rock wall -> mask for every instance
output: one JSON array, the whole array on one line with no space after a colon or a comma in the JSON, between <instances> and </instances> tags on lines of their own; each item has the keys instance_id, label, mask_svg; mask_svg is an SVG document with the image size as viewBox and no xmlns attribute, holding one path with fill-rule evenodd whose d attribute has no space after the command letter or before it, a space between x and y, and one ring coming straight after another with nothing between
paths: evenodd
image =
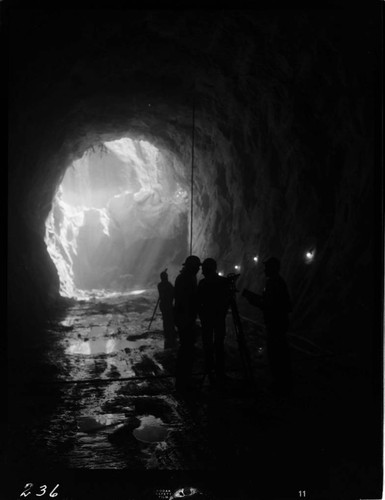
<instances>
[{"instance_id":1,"label":"rock wall","mask_svg":"<svg viewBox=\"0 0 385 500\"><path fill-rule=\"evenodd\" d=\"M376 19L371 11L325 10L124 11L122 15L79 12L77 16L42 11L10 17L11 40L9 210L10 215L9 262L10 309L17 310L35 301L48 305L58 290L58 279L43 244L44 226L54 195L67 167L91 146L123 137L148 141L168 155L181 182L189 184L191 160L192 110L195 105L194 214L194 253L217 258L228 272L241 262L241 285L260 290L263 285L262 268L251 259L274 254L282 259L282 271L294 299L293 327L342 349L352 326L364 327L373 309L374 269L373 265L375 193L374 136L374 109L373 96L378 58L374 42ZM22 262L33 268L28 287L19 288L23 280ZM315 259L310 265L305 262L304 253L315 248Z\"/></svg>"}]
</instances>

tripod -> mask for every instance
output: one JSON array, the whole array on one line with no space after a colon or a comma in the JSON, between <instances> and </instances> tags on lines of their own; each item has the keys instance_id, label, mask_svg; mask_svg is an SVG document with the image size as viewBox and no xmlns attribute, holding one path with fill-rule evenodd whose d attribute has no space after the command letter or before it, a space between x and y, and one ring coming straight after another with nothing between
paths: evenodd
<instances>
[{"instance_id":1,"label":"tripod","mask_svg":"<svg viewBox=\"0 0 385 500\"><path fill-rule=\"evenodd\" d=\"M238 309L235 299L235 297L233 297L230 304L230 307L233 319L233 324L242 363L246 379L250 381L254 384L255 383L252 369L251 364L251 360L249 352L246 343Z\"/></svg>"},{"instance_id":2,"label":"tripod","mask_svg":"<svg viewBox=\"0 0 385 500\"><path fill-rule=\"evenodd\" d=\"M239 350L242 364L246 378L255 385L255 382L252 369L250 355L246 343L245 339L242 325L236 301L235 296L237 290L235 286L236 281L239 275L229 274L228 278L230 281L230 288L231 294L230 309L232 314L234 330L235 332Z\"/></svg>"},{"instance_id":3,"label":"tripod","mask_svg":"<svg viewBox=\"0 0 385 500\"><path fill-rule=\"evenodd\" d=\"M160 301L160 297L158 297L153 313L153 314L148 327L147 333L149 333L151 328L152 323L155 317L156 312Z\"/></svg>"},{"instance_id":4,"label":"tripod","mask_svg":"<svg viewBox=\"0 0 385 500\"><path fill-rule=\"evenodd\" d=\"M227 277L229 285L229 291L231 295L230 303L229 305L233 320L233 325L236 336L237 341L242 364L246 379L251 382L255 385L255 382L252 369L250 355L246 343L239 313L235 297L237 290L235 286L235 282L240 275L230 274ZM201 382L202 387L206 378L209 374L206 371Z\"/></svg>"}]
</instances>

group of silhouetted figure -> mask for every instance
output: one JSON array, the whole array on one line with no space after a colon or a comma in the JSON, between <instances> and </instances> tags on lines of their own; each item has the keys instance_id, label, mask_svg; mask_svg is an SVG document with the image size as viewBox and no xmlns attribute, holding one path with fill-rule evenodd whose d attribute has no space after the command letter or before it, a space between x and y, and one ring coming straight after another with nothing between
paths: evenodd
<instances>
[{"instance_id":1,"label":"group of silhouetted figure","mask_svg":"<svg viewBox=\"0 0 385 500\"><path fill-rule=\"evenodd\" d=\"M160 274L161 281L158 285L160 310L162 314L164 335L164 348L178 349L176 358L175 383L176 391L183 394L193 391L192 376L194 360L195 345L197 338L197 319L200 319L204 360L204 370L211 384L221 386L226 383L225 358L224 342L226 333L226 317L234 298L234 290L229 279L218 274L216 260L207 257L202 263L197 256L190 255L185 261L173 286L168 280L167 269ZM271 372L273 391L279 395L288 394L291 388L291 363L286 335L289 325L289 315L291 311L291 302L285 281L280 274L280 263L277 258L271 257L263 263L266 278L265 289L260 295L245 289L241 295L252 305L261 309L263 313L267 337L267 356ZM201 267L204 278L198 282L197 275Z\"/></svg>"}]
</instances>

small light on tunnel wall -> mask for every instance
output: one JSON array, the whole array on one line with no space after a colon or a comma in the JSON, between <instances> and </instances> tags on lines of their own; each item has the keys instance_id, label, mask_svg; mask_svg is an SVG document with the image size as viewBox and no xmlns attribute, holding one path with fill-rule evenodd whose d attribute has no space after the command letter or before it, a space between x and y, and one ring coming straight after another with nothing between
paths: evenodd
<instances>
[{"instance_id":1,"label":"small light on tunnel wall","mask_svg":"<svg viewBox=\"0 0 385 500\"><path fill-rule=\"evenodd\" d=\"M257 263L259 259L258 256L254 256L253 259L254 262Z\"/></svg>"},{"instance_id":2,"label":"small light on tunnel wall","mask_svg":"<svg viewBox=\"0 0 385 500\"><path fill-rule=\"evenodd\" d=\"M223 276L223 271L219 271L218 274L221 276Z\"/></svg>"},{"instance_id":3,"label":"small light on tunnel wall","mask_svg":"<svg viewBox=\"0 0 385 500\"><path fill-rule=\"evenodd\" d=\"M239 265L235 265L234 268L235 270L240 271L241 270L241 266Z\"/></svg>"},{"instance_id":4,"label":"small light on tunnel wall","mask_svg":"<svg viewBox=\"0 0 385 500\"><path fill-rule=\"evenodd\" d=\"M315 249L310 250L306 251L305 256L305 261L306 263L310 263L313 262L315 255Z\"/></svg>"}]
</instances>

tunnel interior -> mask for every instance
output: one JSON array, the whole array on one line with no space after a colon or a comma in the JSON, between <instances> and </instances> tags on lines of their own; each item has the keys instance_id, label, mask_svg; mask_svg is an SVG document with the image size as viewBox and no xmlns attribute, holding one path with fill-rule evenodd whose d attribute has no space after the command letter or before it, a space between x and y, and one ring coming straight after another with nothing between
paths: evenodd
<instances>
[{"instance_id":1,"label":"tunnel interior","mask_svg":"<svg viewBox=\"0 0 385 500\"><path fill-rule=\"evenodd\" d=\"M373 152L375 144L373 79L375 74L374 28L370 10L363 22L353 12L348 23L343 22L344 9L264 11L134 11L118 20L115 11L63 12L55 14L44 10L33 12L33 22L22 14L10 19L10 109L8 262L9 272L8 301L11 312L25 306L33 315L42 316L59 295L60 279L46 248L46 220L58 205L56 195L66 170L91 149L123 138L147 142L159 151L161 168L172 173L175 185L181 186L181 200L186 198L187 210L180 212L179 223L187 241L159 260L140 281L155 280L155 267L180 266L189 250L189 236L192 232L192 253L216 258L226 274L240 265L242 286L261 288L263 280L262 261L270 255L279 255L294 302L293 320L298 327L324 332L322 342L342 341L341 325L352 325L351 307L363 316L375 299L372 295L374 275L370 257L373 247L376 173ZM156 211L156 185L146 202L145 188L134 196L143 196L142 203ZM193 188L192 231L190 231L189 196ZM79 279L78 287L92 287L98 284ZM23 32L31 34L28 46L21 43ZM72 27L71 39L66 38L67 25ZM353 36L358 22L361 37ZM194 179L191 187L191 163L194 167ZM307 252L314 252L313 260L306 257ZM103 285L113 287L107 277ZM368 290L364 297L358 291Z\"/></svg>"},{"instance_id":2,"label":"tunnel interior","mask_svg":"<svg viewBox=\"0 0 385 500\"><path fill-rule=\"evenodd\" d=\"M341 361L338 369L356 370L359 382L369 380L369 400L375 410L381 383L377 376L382 351L379 284L380 240L376 230L379 217L381 176L377 167L376 104L379 55L377 48L378 13L371 9L326 8L207 9L45 10L10 10L8 17L9 57L9 106L7 268L7 322L10 368L39 361L29 348L38 344L57 310L102 290L104 294L156 289L160 272L166 268L173 283L187 255L216 258L220 274L239 273L238 287L261 292L264 286L263 260L276 255L292 298L291 331ZM258 311L239 299L240 313L257 323L262 319ZM72 345L83 347L89 338L71 339ZM352 382L340 392L354 394ZM108 369L112 377L116 371L112 362ZM24 348L23 362L18 361Z\"/></svg>"}]
</instances>

